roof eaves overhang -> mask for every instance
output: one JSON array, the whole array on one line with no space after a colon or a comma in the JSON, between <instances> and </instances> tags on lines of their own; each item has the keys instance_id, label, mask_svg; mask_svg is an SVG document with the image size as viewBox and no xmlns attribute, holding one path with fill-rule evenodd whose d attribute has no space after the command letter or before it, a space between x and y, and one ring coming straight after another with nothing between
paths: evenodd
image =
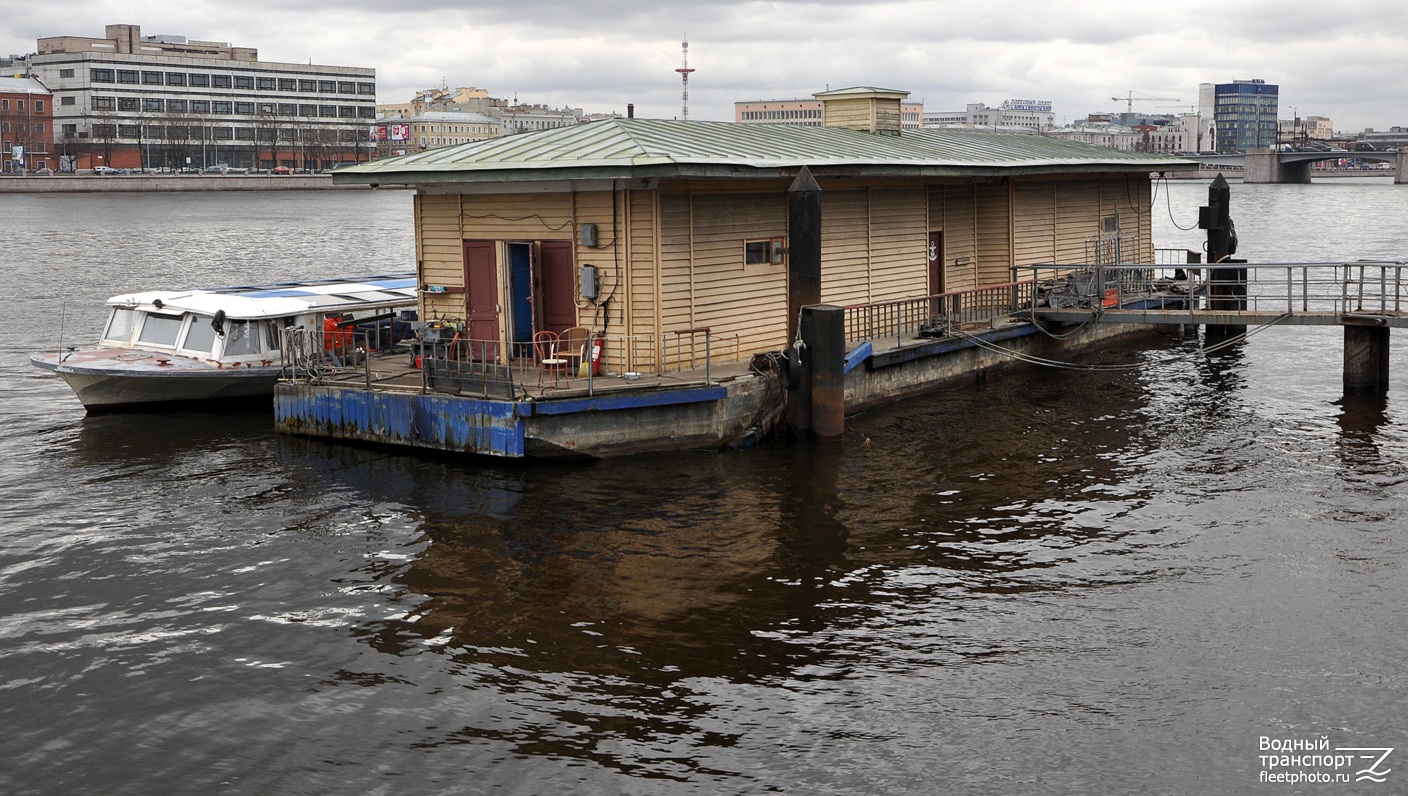
<instances>
[{"instance_id":1,"label":"roof eaves overhang","mask_svg":"<svg viewBox=\"0 0 1408 796\"><path fill-rule=\"evenodd\" d=\"M382 172L368 171L333 174L333 183L341 185L434 185L551 182L599 180L645 180L667 178L726 179L773 179L794 177L805 164L815 177L949 178L1058 175L1104 173L1163 173L1195 170L1199 165L1191 161L1151 159L1147 161L1067 162L1024 162L1011 164L959 165L900 163L779 163L771 165L747 165L723 162L690 164L662 163L639 165L603 164L568 167L484 169L411 169Z\"/></svg>"}]
</instances>

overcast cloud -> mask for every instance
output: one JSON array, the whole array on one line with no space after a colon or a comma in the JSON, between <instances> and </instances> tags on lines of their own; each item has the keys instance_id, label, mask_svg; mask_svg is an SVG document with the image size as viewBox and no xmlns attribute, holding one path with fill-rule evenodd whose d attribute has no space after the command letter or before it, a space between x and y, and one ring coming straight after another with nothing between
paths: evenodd
<instances>
[{"instance_id":1,"label":"overcast cloud","mask_svg":"<svg viewBox=\"0 0 1408 796\"><path fill-rule=\"evenodd\" d=\"M689 116L696 119L731 120L735 100L804 98L828 88L867 85L906 90L929 110L960 110L970 101L995 105L1008 98L1052 100L1058 123L1126 105L1115 96L1161 97L1134 102L1135 110L1172 113L1196 104L1198 83L1258 78L1280 86L1281 117L1327 115L1341 132L1408 124L1408 37L1401 31L1399 2L1366 0L1340 12L1325 6L1264 1L1139 4L1101 0L1063 4L1026 0L894 0L890 2L679 2L675 0L480 0L471 6L450 0L360 0L331 4L292 0L166 4L91 0L39 4L10 1L0 22L0 54L34 52L36 38L65 35L102 37L105 24L140 24L144 35L170 34L258 49L260 60L372 67L377 70L378 102L402 102L422 88L472 86L525 102L621 113L633 102L637 116L675 118L681 114L680 41L689 37Z\"/></svg>"}]
</instances>

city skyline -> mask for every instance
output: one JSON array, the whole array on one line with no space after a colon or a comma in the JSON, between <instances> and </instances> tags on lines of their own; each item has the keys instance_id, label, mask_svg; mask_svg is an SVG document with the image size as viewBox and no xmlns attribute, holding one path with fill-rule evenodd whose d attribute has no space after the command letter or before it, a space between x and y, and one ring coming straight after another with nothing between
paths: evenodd
<instances>
[{"instance_id":1,"label":"city skyline","mask_svg":"<svg viewBox=\"0 0 1408 796\"><path fill-rule=\"evenodd\" d=\"M1318 20L1270 3L1192 4L1172 22L1164 11L1098 3L1055 7L1005 0L975 10L947 0L863 3L617 4L610 7L490 2L469 11L435 0L413 0L391 9L356 1L333 12L298 1L266 5L260 0L235 10L205 2L133 13L127 6L98 1L30 8L0 23L0 54L31 54L39 37L101 36L105 24L140 24L144 35L175 35L257 49L261 61L374 67L380 103L399 102L428 87L473 85L528 102L623 114L630 103L639 117L674 118L681 116L680 41L690 40L689 118L730 120L735 101L805 98L829 88L868 85L904 90L929 110L959 110L969 103L1028 96L1053 101L1058 125L1094 112L1124 110L1131 91L1136 112L1175 113L1196 107L1198 84L1258 78L1281 85L1280 117L1325 115L1346 132L1408 124L1405 38L1372 21L1379 3L1357 8L1353 21Z\"/></svg>"}]
</instances>

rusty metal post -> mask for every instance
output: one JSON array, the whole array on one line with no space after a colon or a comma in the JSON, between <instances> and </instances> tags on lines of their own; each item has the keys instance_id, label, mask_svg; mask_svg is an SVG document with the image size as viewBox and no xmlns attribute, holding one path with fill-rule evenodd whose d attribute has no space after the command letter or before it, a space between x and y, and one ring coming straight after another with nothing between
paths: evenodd
<instances>
[{"instance_id":1,"label":"rusty metal post","mask_svg":"<svg viewBox=\"0 0 1408 796\"><path fill-rule=\"evenodd\" d=\"M1389 328L1382 326L1345 325L1344 330L1344 389L1347 394L1367 394L1387 391L1389 384Z\"/></svg>"},{"instance_id":2,"label":"rusty metal post","mask_svg":"<svg viewBox=\"0 0 1408 796\"><path fill-rule=\"evenodd\" d=\"M809 393L811 438L820 441L838 440L844 435L844 361L845 357L844 308L830 305L815 305L802 308L801 334L804 345L803 354L803 389Z\"/></svg>"}]
</instances>

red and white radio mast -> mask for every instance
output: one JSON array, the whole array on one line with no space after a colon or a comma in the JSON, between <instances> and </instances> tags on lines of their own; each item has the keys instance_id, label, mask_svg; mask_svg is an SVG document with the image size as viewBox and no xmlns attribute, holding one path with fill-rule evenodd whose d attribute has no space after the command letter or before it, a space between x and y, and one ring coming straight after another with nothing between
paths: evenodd
<instances>
[{"instance_id":1,"label":"red and white radio mast","mask_svg":"<svg viewBox=\"0 0 1408 796\"><path fill-rule=\"evenodd\" d=\"M681 73L682 85L682 118L688 120L688 101L689 97L688 88L688 84L689 74L695 71L694 69L689 67L687 59L689 44L687 40L682 41L682 66L674 71Z\"/></svg>"}]
</instances>

